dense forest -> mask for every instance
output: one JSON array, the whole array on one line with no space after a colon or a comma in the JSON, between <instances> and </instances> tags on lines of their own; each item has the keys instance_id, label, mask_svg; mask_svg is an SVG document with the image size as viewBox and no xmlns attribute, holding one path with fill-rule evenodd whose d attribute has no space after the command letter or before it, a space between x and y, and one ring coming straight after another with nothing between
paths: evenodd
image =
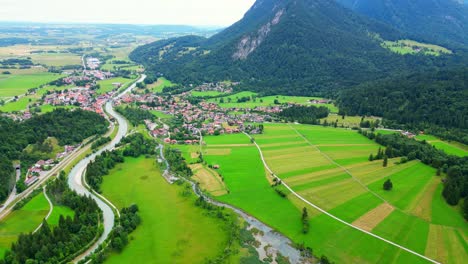
<instances>
[{"instance_id":1,"label":"dense forest","mask_svg":"<svg viewBox=\"0 0 468 264\"><path fill-rule=\"evenodd\" d=\"M392 127L400 127L409 128L415 130L423 130L430 129L431 133L447 137L451 134L453 140L468 142L468 105L467 101L468 95L468 67L458 70L451 70L409 75L405 77L393 78L366 83L342 92L338 101L340 111L349 115L368 115L380 116L387 120L386 125ZM447 128L456 130L454 132L446 132Z\"/></svg>"},{"instance_id":2,"label":"dense forest","mask_svg":"<svg viewBox=\"0 0 468 264\"><path fill-rule=\"evenodd\" d=\"M1 168L0 173L0 202L6 198L14 184L14 173L12 160L20 160L23 171L39 160L47 158L47 155L37 152L30 153L23 150L29 145L36 145L40 147L48 137L55 137L61 146L80 143L85 139L91 136L104 133L107 129L107 123L104 118L95 113L81 110L77 110L71 111L63 109L58 109L53 112L37 116L23 122L17 122L5 117L0 117L0 151L1 155L0 164Z\"/></svg>"},{"instance_id":3,"label":"dense forest","mask_svg":"<svg viewBox=\"0 0 468 264\"><path fill-rule=\"evenodd\" d=\"M242 20L209 39L193 36L158 41L138 48L131 53L130 58L135 61L144 64L149 75L166 77L177 83L184 85L230 80L242 82L237 88L259 92L267 94L302 95L328 95L343 88L357 85L363 82L411 72L415 69L430 70L449 66L460 67L467 64L466 50L461 49L451 55L433 56L395 54L381 47L382 40L396 40L408 37L403 33L385 24L358 15L333 1L321 0L278 1L258 1Z\"/></svg>"},{"instance_id":4,"label":"dense forest","mask_svg":"<svg viewBox=\"0 0 468 264\"><path fill-rule=\"evenodd\" d=\"M444 182L443 196L450 205L457 205L461 199L465 199L466 204L468 201L468 157L459 157L447 154L443 151L436 149L426 142L417 141L398 134L383 135L365 131L361 131L362 134L382 145L386 147L386 150L378 153L375 157L380 158L384 158L403 157L402 162L418 159L418 160L437 169L439 175L443 172L448 175ZM464 216L468 221L468 212L464 212Z\"/></svg>"},{"instance_id":5,"label":"dense forest","mask_svg":"<svg viewBox=\"0 0 468 264\"><path fill-rule=\"evenodd\" d=\"M170 166L170 171L174 173L178 176L185 177L191 177L193 174L192 170L187 165L184 158L183 158L181 153L179 150L170 148L165 148L164 152L164 156Z\"/></svg>"},{"instance_id":6,"label":"dense forest","mask_svg":"<svg viewBox=\"0 0 468 264\"><path fill-rule=\"evenodd\" d=\"M80 196L68 188L67 179L63 172L56 180L50 183L47 190L51 198L55 204L66 206L72 209L75 213L74 218L60 216L58 227L51 228L45 219L42 226L36 233L24 234L20 235L17 241L12 246L11 251L7 251L3 260L0 260L0 264L27 263L31 264L48 263L57 263L69 261L74 255L82 250L99 234L99 230L98 226L101 213L95 201L88 197Z\"/></svg>"},{"instance_id":7,"label":"dense forest","mask_svg":"<svg viewBox=\"0 0 468 264\"><path fill-rule=\"evenodd\" d=\"M468 44L468 28L459 25L464 25L468 24L467 8L457 1L437 0L433 0L429 1L425 0L336 0L345 6L359 13L372 18L389 24L403 31L411 33L415 38L432 43L445 44L455 47Z\"/></svg>"},{"instance_id":8,"label":"dense forest","mask_svg":"<svg viewBox=\"0 0 468 264\"><path fill-rule=\"evenodd\" d=\"M130 107L126 106L128 107L118 107L117 106L116 111L125 117L133 126L137 126L140 124L144 124L143 120L154 120L155 117L150 112L140 109L141 108Z\"/></svg>"},{"instance_id":9,"label":"dense forest","mask_svg":"<svg viewBox=\"0 0 468 264\"><path fill-rule=\"evenodd\" d=\"M297 122L305 124L320 124L320 119L328 116L330 112L328 108L323 106L319 107L311 106L310 107L304 106L293 106L284 110L278 115L282 118L289 122Z\"/></svg>"}]
</instances>

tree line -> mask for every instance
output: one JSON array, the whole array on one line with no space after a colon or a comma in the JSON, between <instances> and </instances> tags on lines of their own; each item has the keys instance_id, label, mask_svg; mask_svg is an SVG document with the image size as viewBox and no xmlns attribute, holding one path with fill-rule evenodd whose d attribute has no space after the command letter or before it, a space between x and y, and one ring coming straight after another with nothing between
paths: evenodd
<instances>
[{"instance_id":1,"label":"tree line","mask_svg":"<svg viewBox=\"0 0 468 264\"><path fill-rule=\"evenodd\" d=\"M117 146L116 150L112 151L106 151L96 157L94 161L90 162L87 167L85 176L88 184L97 192L101 192L100 187L103 181L103 176L109 175L109 170L113 169L118 163L124 163L124 157L138 157L142 155L154 155L156 144L154 140L145 138L141 133L135 133L137 134L132 134L122 139L122 140Z\"/></svg>"},{"instance_id":2,"label":"tree line","mask_svg":"<svg viewBox=\"0 0 468 264\"><path fill-rule=\"evenodd\" d=\"M298 122L304 124L320 124L320 119L328 117L329 113L329 109L323 106L318 107L312 106L300 106L296 105L285 109L277 115L289 122Z\"/></svg>"},{"instance_id":3,"label":"tree line","mask_svg":"<svg viewBox=\"0 0 468 264\"><path fill-rule=\"evenodd\" d=\"M99 233L99 223L101 218L101 213L95 201L89 197L80 196L75 192L69 189L66 176L62 171L59 177L48 185L47 191L54 204L66 206L72 209L75 213L74 217L66 217L60 216L58 226L51 228L45 219L40 229L35 233L21 234L18 239L5 254L3 260L0 260L0 264L26 263L30 264L49 263L57 263L70 260L77 253L84 249Z\"/></svg>"},{"instance_id":4,"label":"tree line","mask_svg":"<svg viewBox=\"0 0 468 264\"><path fill-rule=\"evenodd\" d=\"M380 156L389 157L403 157L401 161L413 160L417 159L424 163L437 169L439 175L443 172L447 174L444 185L442 194L449 205L458 205L460 200L464 199L464 204L468 204L468 157L460 157L446 154L443 150L438 150L426 142L422 142L397 134L384 135L380 134L375 135L373 132L367 132L363 131L361 133L371 139L374 139L377 143L386 147L385 153ZM468 207L464 205L464 216L468 221Z\"/></svg>"},{"instance_id":5,"label":"tree line","mask_svg":"<svg viewBox=\"0 0 468 264\"><path fill-rule=\"evenodd\" d=\"M103 134L107 129L107 123L105 119L96 113L80 110L78 109L73 111L62 109L58 109L53 112L38 116L34 116L30 119L23 122L18 122L6 117L0 116L0 201L3 201L11 191L15 181L15 171L13 167L13 161L18 159L21 163L21 168L23 175L29 167L39 160L48 158L47 153L37 152L28 152L24 150L28 145L43 146L48 137L55 137L60 145L72 145L80 143L85 139L94 135ZM25 188L24 184L20 181L18 188L20 192ZM50 149L44 149L50 152Z\"/></svg>"},{"instance_id":6,"label":"tree line","mask_svg":"<svg viewBox=\"0 0 468 264\"><path fill-rule=\"evenodd\" d=\"M144 124L144 120L154 120L154 115L147 111L140 109L141 108L130 107L126 106L128 107L118 107L117 106L116 111L124 116L133 126L137 126L140 124Z\"/></svg>"}]
</instances>

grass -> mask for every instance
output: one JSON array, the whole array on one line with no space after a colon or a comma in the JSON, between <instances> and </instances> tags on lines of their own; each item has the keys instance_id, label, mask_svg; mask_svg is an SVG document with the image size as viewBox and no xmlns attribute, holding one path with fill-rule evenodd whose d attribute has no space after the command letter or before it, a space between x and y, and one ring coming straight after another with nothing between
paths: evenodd
<instances>
[{"instance_id":1,"label":"grass","mask_svg":"<svg viewBox=\"0 0 468 264\"><path fill-rule=\"evenodd\" d=\"M190 164L195 163L198 161L199 157L199 153L198 153L200 150L199 145L177 145L171 147L180 150L183 157L189 165Z\"/></svg>"},{"instance_id":2,"label":"grass","mask_svg":"<svg viewBox=\"0 0 468 264\"><path fill-rule=\"evenodd\" d=\"M348 222L352 223L363 217L363 224L367 224L372 232L422 254L426 254L426 248L435 243L430 235L430 225L439 225L445 228L452 228L452 234L444 239L451 242L443 244L449 256L447 263L460 263L468 251L466 244L467 230L468 226L459 211L459 207L449 207L441 195L442 187L434 169L415 160L404 164L396 164L399 158L389 160L389 166L384 168L381 161L367 162L368 154L376 152L379 146L365 137L352 130L315 126L278 124L265 124L265 133L254 137L262 149L268 165L290 186L302 196ZM358 263L427 263L423 259L350 228L309 207L290 194L287 199L281 199L270 186L257 150L242 140L241 135L227 135L216 137L206 137L203 153L207 163L220 165L219 173L224 177L229 193L216 198L230 203L244 210L298 242L312 247L317 255L325 254L335 262ZM310 234L302 235L298 213L304 207L308 207L310 217ZM389 192L383 191L382 185L387 178L391 178L394 186L393 190ZM334 165L326 156L347 169ZM380 197L392 204L387 206ZM351 175L359 179L360 183L353 179ZM306 138L301 137L294 129ZM366 184L372 192L366 189Z\"/></svg>"},{"instance_id":3,"label":"grass","mask_svg":"<svg viewBox=\"0 0 468 264\"><path fill-rule=\"evenodd\" d=\"M309 101L316 99L319 100L324 98L312 97L288 96L279 95L275 96L258 97L257 98L258 94L251 92L246 91L244 92L240 92L235 94L222 97L208 100L210 102L218 103L220 107L225 108L250 108L270 106L275 106L275 99L281 104L286 103L294 103L304 105L324 106L330 109L331 112L336 113L338 112L338 108L332 104L313 104ZM237 100L243 97L249 97L251 101L240 103L238 103ZM221 98L225 102L221 103Z\"/></svg>"},{"instance_id":4,"label":"grass","mask_svg":"<svg viewBox=\"0 0 468 264\"><path fill-rule=\"evenodd\" d=\"M30 89L34 88L38 88L39 86L44 85L63 76L59 74L50 73L46 72L41 73L25 74L20 74L18 75L12 74L7 77L3 78L0 77L0 97L12 97L24 94Z\"/></svg>"},{"instance_id":5,"label":"grass","mask_svg":"<svg viewBox=\"0 0 468 264\"><path fill-rule=\"evenodd\" d=\"M320 120L322 124L326 121L328 124L337 122L339 128L340 127L347 127L351 128L355 127L359 127L362 120L362 116L345 116L343 120L343 117L337 114L332 111L332 113L327 117ZM369 121L374 122L380 118L374 117L366 117L368 116L364 117L364 121Z\"/></svg>"},{"instance_id":6,"label":"grass","mask_svg":"<svg viewBox=\"0 0 468 264\"><path fill-rule=\"evenodd\" d=\"M163 119L168 119L172 118L172 115L166 114L160 111L152 110L150 111L155 117Z\"/></svg>"},{"instance_id":7,"label":"grass","mask_svg":"<svg viewBox=\"0 0 468 264\"><path fill-rule=\"evenodd\" d=\"M421 43L416 41L410 40L399 40L395 42L393 41L385 41L381 44L384 48L388 49L393 52L403 55L408 54L416 54L421 53L425 55L439 56L443 54L451 54L453 52L443 47L431 44Z\"/></svg>"},{"instance_id":8,"label":"grass","mask_svg":"<svg viewBox=\"0 0 468 264\"><path fill-rule=\"evenodd\" d=\"M442 150L448 154L453 155L455 155L461 157L468 156L468 146L458 142L452 141L445 141L435 136L429 135L419 135L415 138L418 140L424 140L438 149Z\"/></svg>"},{"instance_id":9,"label":"grass","mask_svg":"<svg viewBox=\"0 0 468 264\"><path fill-rule=\"evenodd\" d=\"M167 87L171 87L175 85L175 84L163 77L159 78L158 79L155 83L148 85L148 89L155 93L162 93L163 89Z\"/></svg>"},{"instance_id":10,"label":"grass","mask_svg":"<svg viewBox=\"0 0 468 264\"><path fill-rule=\"evenodd\" d=\"M119 208L136 203L139 207L142 224L131 235L131 241L121 254L113 254L105 263L130 263L138 259L150 260L154 263L204 263L205 259L214 257L223 250L227 239L224 230L225 226L216 219L206 215L202 209L194 206L194 196L184 197L181 193L184 187L169 185L163 178L153 159L142 158L126 158L125 163L119 165L106 176L102 186L103 194Z\"/></svg>"},{"instance_id":11,"label":"grass","mask_svg":"<svg viewBox=\"0 0 468 264\"><path fill-rule=\"evenodd\" d=\"M205 155L205 159L211 164L216 163L221 165L220 172L223 176L230 193L216 198L241 208L296 241L312 247L317 255L325 254L335 261L340 262L346 262L375 263L379 261L382 253L395 250L387 244L341 224L320 213L309 207L309 215L313 216L310 221L311 232L306 235L302 234L300 216L304 204L289 194L288 199L282 198L271 188L264 171L258 152L255 147L232 147L230 155ZM231 135L226 135L223 142L216 138L219 143L229 144ZM419 260L411 255L407 256L417 264ZM360 199L360 204L366 204L366 197ZM212 137L207 137L205 141L210 142ZM211 148L209 143L206 149Z\"/></svg>"},{"instance_id":12,"label":"grass","mask_svg":"<svg viewBox=\"0 0 468 264\"><path fill-rule=\"evenodd\" d=\"M210 97L219 96L225 94L225 93L217 91L193 91L191 92L192 96L197 97Z\"/></svg>"},{"instance_id":13,"label":"grass","mask_svg":"<svg viewBox=\"0 0 468 264\"><path fill-rule=\"evenodd\" d=\"M125 87L131 84L134 80L121 77L116 77L118 78L113 78L105 80L98 81L98 83L100 86L100 87L97 91L98 94L103 94L117 89L119 89L112 84L114 83L119 83L123 85L120 87Z\"/></svg>"},{"instance_id":14,"label":"grass","mask_svg":"<svg viewBox=\"0 0 468 264\"><path fill-rule=\"evenodd\" d=\"M73 219L75 212L71 209L69 207L63 206L54 205L54 208L52 212L47 221L49 225L53 226L57 226L59 223L60 216L66 217L70 217Z\"/></svg>"},{"instance_id":15,"label":"grass","mask_svg":"<svg viewBox=\"0 0 468 264\"><path fill-rule=\"evenodd\" d=\"M19 210L13 212L0 222L0 257L3 257L6 250L10 249L12 243L16 241L18 237L21 233L26 233L34 231L42 222L49 210L49 205L43 193L40 193L27 203L24 207Z\"/></svg>"},{"instance_id":16,"label":"grass","mask_svg":"<svg viewBox=\"0 0 468 264\"><path fill-rule=\"evenodd\" d=\"M45 64L43 65L52 66L56 66L77 65L81 65L81 57L75 54L69 53L42 53L38 54L32 54L28 57L31 57L34 63Z\"/></svg>"}]
</instances>

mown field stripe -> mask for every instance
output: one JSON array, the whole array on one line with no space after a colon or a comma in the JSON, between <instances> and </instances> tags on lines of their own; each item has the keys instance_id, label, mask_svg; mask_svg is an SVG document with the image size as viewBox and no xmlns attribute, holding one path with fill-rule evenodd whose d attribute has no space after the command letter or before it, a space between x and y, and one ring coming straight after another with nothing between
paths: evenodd
<instances>
[{"instance_id":1,"label":"mown field stripe","mask_svg":"<svg viewBox=\"0 0 468 264\"><path fill-rule=\"evenodd\" d=\"M381 200L386 203L390 203L387 201L382 197L368 188L368 186L364 184L358 179L352 175L350 171L346 168L339 164L331 158L325 153L323 152L313 144L303 135L298 131L290 125L288 124L289 127L293 130L301 137L307 142L309 143L309 145L313 147L319 151L324 157L337 166L341 168L349 175L359 184L371 193Z\"/></svg>"},{"instance_id":2,"label":"mown field stripe","mask_svg":"<svg viewBox=\"0 0 468 264\"><path fill-rule=\"evenodd\" d=\"M298 194L291 188L287 184L283 183L282 185L289 190L292 194L305 203L331 218L337 221L354 229L362 232L368 235L385 242L398 248L415 255L432 263L440 264L440 263L423 255L402 246L389 240L367 231L357 227L331 214L325 210L318 206L310 202ZM278 180L281 180L269 167L265 160L261 148L254 140L254 144L257 148L259 152L262 161L265 167L271 174L274 177ZM245 135L251 139L253 138L248 134L244 132Z\"/></svg>"}]
</instances>

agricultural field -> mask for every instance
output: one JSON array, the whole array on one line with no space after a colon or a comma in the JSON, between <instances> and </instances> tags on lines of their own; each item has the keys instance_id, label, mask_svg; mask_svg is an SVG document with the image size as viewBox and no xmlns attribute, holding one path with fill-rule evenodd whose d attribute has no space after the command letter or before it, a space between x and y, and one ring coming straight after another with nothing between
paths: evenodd
<instances>
[{"instance_id":1,"label":"agricultural field","mask_svg":"<svg viewBox=\"0 0 468 264\"><path fill-rule=\"evenodd\" d=\"M35 73L29 73L25 73L11 74L10 75L0 74L0 99L3 97L12 97L24 94L30 89L34 88L38 88L39 86L43 85L60 78L64 76L58 74L45 72Z\"/></svg>"},{"instance_id":2,"label":"agricultural field","mask_svg":"<svg viewBox=\"0 0 468 264\"><path fill-rule=\"evenodd\" d=\"M194 195L186 196L182 195L185 186L169 185L162 176L155 160L142 157L138 158L126 158L124 163L110 171L110 175L105 177L102 187L103 194L119 208L135 204L139 206L142 223L131 235L131 241L121 254L113 254L105 263L129 263L134 262L136 258L143 259L150 259L154 263L202 263L208 258L213 258L222 252L227 241L224 224L217 219L206 215L202 209L194 206Z\"/></svg>"},{"instance_id":3,"label":"agricultural field","mask_svg":"<svg viewBox=\"0 0 468 264\"><path fill-rule=\"evenodd\" d=\"M42 64L48 66L57 66L55 67L70 65L81 65L81 57L78 55L70 53L42 53L38 54L32 54L28 56L32 59L33 63Z\"/></svg>"},{"instance_id":4,"label":"agricultural field","mask_svg":"<svg viewBox=\"0 0 468 264\"><path fill-rule=\"evenodd\" d=\"M163 89L167 87L171 87L175 85L170 81L166 79L163 77L159 78L158 79L158 80L152 84L150 84L146 87L150 90L155 93L162 93Z\"/></svg>"},{"instance_id":5,"label":"agricultural field","mask_svg":"<svg viewBox=\"0 0 468 264\"><path fill-rule=\"evenodd\" d=\"M50 209L49 204L42 192L36 196L23 207L19 210L13 212L0 222L0 257L3 258L5 251L9 249L12 243L15 242L20 234L34 231L42 222L46 216Z\"/></svg>"},{"instance_id":6,"label":"agricultural field","mask_svg":"<svg viewBox=\"0 0 468 264\"><path fill-rule=\"evenodd\" d=\"M419 135L415 138L418 140L425 140L430 144L434 146L438 149L445 151L448 154L459 156L461 157L468 156L468 146L458 142L441 140L441 139L431 135Z\"/></svg>"},{"instance_id":7,"label":"agricultural field","mask_svg":"<svg viewBox=\"0 0 468 264\"><path fill-rule=\"evenodd\" d=\"M225 94L227 94L222 92L216 91L193 91L191 92L192 96L197 97L211 97L220 96Z\"/></svg>"},{"instance_id":8,"label":"agricultural field","mask_svg":"<svg viewBox=\"0 0 468 264\"><path fill-rule=\"evenodd\" d=\"M135 80L119 77L115 78L113 78L100 81L98 81L98 83L100 86L100 87L97 91L97 93L102 94L113 91L114 90L118 88L112 84L114 83L118 83L122 84L121 88L126 87L127 87Z\"/></svg>"},{"instance_id":9,"label":"agricultural field","mask_svg":"<svg viewBox=\"0 0 468 264\"><path fill-rule=\"evenodd\" d=\"M443 47L431 44L421 43L416 41L410 40L400 40L395 42L393 41L385 41L381 44L384 48L388 49L393 52L403 55L408 54L416 54L421 53L425 55L439 56L443 54L451 54L453 52Z\"/></svg>"},{"instance_id":10,"label":"agricultural field","mask_svg":"<svg viewBox=\"0 0 468 264\"><path fill-rule=\"evenodd\" d=\"M362 120L362 116L343 116L345 117L339 115L335 113L330 113L329 116L320 120L322 124L326 121L328 124L337 122L338 127L349 127L347 128L359 127ZM363 121L367 121L374 122L381 119L377 117L371 117L365 116L367 117L364 117Z\"/></svg>"},{"instance_id":11,"label":"agricultural field","mask_svg":"<svg viewBox=\"0 0 468 264\"><path fill-rule=\"evenodd\" d=\"M335 105L331 104L312 104L309 100L320 100L324 98L312 97L288 96L279 95L275 96L257 97L258 95L253 92L242 92L220 98L216 98L208 100L210 102L218 103L220 107L225 108L253 108L263 106L275 106L275 99L281 104L286 103L294 103L303 105L324 106L330 109L331 113L337 113L338 109ZM250 98L250 101L238 103L237 100L246 97Z\"/></svg>"},{"instance_id":12,"label":"agricultural field","mask_svg":"<svg viewBox=\"0 0 468 264\"><path fill-rule=\"evenodd\" d=\"M379 145L354 131L349 130L315 126L279 124L265 124L265 134L255 136L255 140L260 147L268 166L289 186L300 196L346 222L399 244L416 252L445 263L462 263L468 256L467 234L468 228L457 207L449 207L441 196L442 184L434 169L416 161L400 164L398 159L390 159L387 167L382 167L382 161L368 162L369 155L377 152ZM335 262L384 263L428 263L425 260L341 223L307 205L284 188L278 187L287 193L287 198L281 198L271 186L271 176L265 172L257 149L245 135L228 135L216 137L206 137L203 155L209 165L220 165L219 171L230 193L216 198L223 201L239 207L280 231L295 241L311 246L318 255L325 254ZM301 232L300 210L304 207L308 208L310 219L310 232L304 236ZM395 188L389 192L382 189L383 182L390 177Z\"/></svg>"}]
</instances>

